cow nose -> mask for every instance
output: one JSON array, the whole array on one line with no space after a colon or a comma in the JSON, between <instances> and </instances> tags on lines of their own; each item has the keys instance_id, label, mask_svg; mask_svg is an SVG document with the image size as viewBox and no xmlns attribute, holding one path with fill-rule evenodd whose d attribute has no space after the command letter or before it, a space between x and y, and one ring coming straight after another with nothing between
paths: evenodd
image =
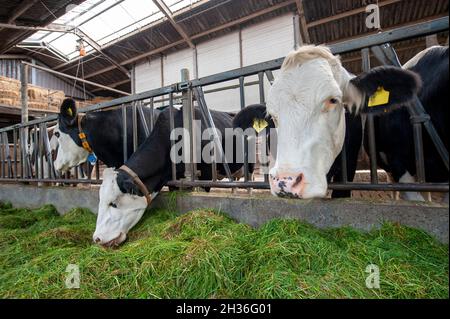
<instances>
[{"instance_id":1,"label":"cow nose","mask_svg":"<svg viewBox=\"0 0 450 319\"><path fill-rule=\"evenodd\" d=\"M94 237L94 241L96 244L100 244L102 241L103 240L99 237Z\"/></svg>"},{"instance_id":2,"label":"cow nose","mask_svg":"<svg viewBox=\"0 0 450 319\"><path fill-rule=\"evenodd\" d=\"M305 174L301 173L297 175L292 174L292 175L288 174L284 175L283 174L277 175L271 175L271 184L272 190L277 196L288 197L302 198L305 186Z\"/></svg>"}]
</instances>

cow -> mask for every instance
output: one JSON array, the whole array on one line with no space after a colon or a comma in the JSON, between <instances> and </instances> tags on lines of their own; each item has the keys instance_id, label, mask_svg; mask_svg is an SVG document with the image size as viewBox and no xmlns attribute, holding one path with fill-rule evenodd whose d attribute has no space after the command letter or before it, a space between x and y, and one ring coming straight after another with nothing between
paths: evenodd
<instances>
[{"instance_id":1,"label":"cow","mask_svg":"<svg viewBox=\"0 0 450 319\"><path fill-rule=\"evenodd\" d=\"M347 171L347 181L353 181L356 173L359 152L362 144L363 130L362 120L360 115L346 112L346 127L345 144ZM236 115L233 121L233 127L245 130L252 127L254 124L255 119L264 119L268 125L266 131L268 148L270 151L270 138L275 138L275 136L271 136L271 132L270 129L275 129L276 127L271 116L267 114L267 109L265 105L260 104L256 104L247 107ZM344 178L342 168L342 151L335 161L327 175L327 181L343 182ZM332 192L332 198L347 198L351 197L351 191L336 190ZM273 160L275 154L271 154Z\"/></svg>"},{"instance_id":2,"label":"cow","mask_svg":"<svg viewBox=\"0 0 450 319\"><path fill-rule=\"evenodd\" d=\"M375 130L377 154L377 162L381 168L387 171L396 183L416 183L416 169L413 130L409 113L405 107L393 111L386 115L375 118ZM435 46L421 52L403 66L404 70L409 70L419 75L423 82L423 86L418 95L419 98L448 151L449 147L449 110L448 106L449 96L449 47ZM443 183L449 181L448 171L428 134L424 132L423 136L426 182ZM420 193L410 192L401 192L400 197L406 200L425 201ZM367 137L364 144L368 145Z\"/></svg>"},{"instance_id":3,"label":"cow","mask_svg":"<svg viewBox=\"0 0 450 319\"><path fill-rule=\"evenodd\" d=\"M126 240L129 230L135 226L142 217L146 209L159 192L172 178L171 136L170 123L170 108L161 113L150 136L121 168L115 169L110 168L104 171L102 184L99 193L100 197L96 229L93 238L94 242L105 247L118 246ZM222 148L225 144L226 129L232 129L233 114L215 111L211 111L212 118L218 131L222 134ZM200 180L212 180L212 164L204 160L202 155L202 160L197 164L197 168L200 173ZM183 128L183 110L172 109L174 114L174 129ZM232 175L242 170L243 164L236 161L228 162ZM177 179L185 177L185 163L176 163ZM218 161L217 165L218 175L226 176L226 172L222 161ZM194 115L196 119L202 118L199 108L194 108ZM201 144L203 151L212 142L203 140ZM200 128L203 133L207 126L202 119ZM176 143L182 140L179 136ZM236 139L233 147L236 148Z\"/></svg>"},{"instance_id":4,"label":"cow","mask_svg":"<svg viewBox=\"0 0 450 319\"><path fill-rule=\"evenodd\" d=\"M57 126L55 124L54 126L47 128L47 134L49 141L49 146L50 148L49 153L44 152L42 160L42 171L43 173L42 178L47 179L51 177L50 170L49 172L50 164L50 159L47 157L51 156L52 161L55 161L59 146L58 140L54 133ZM35 170L36 152L38 152L38 147L39 143L36 139L36 132L41 135L40 128L34 128L29 131L29 142L27 151L28 157L30 160L31 169ZM71 168L69 171L72 176L74 176L77 170L81 179L87 179L88 177L85 173L83 167L79 166L81 167L75 168ZM35 176L39 176L38 172L34 172ZM39 170L41 164L39 160ZM43 183L39 183L39 185L43 185ZM40 146L43 147L43 145Z\"/></svg>"},{"instance_id":5,"label":"cow","mask_svg":"<svg viewBox=\"0 0 450 319\"><path fill-rule=\"evenodd\" d=\"M344 144L350 139L360 140L359 127L354 133L345 112L350 112L354 115L371 112L375 114L382 114L395 110L413 99L421 86L421 79L417 74L411 71L393 67L377 67L358 76L352 75L343 67L339 57L334 55L328 47L308 45L290 53L284 60L280 73L274 82L267 99L267 114L273 121L277 129L278 138L276 160L270 172L269 180L272 194L276 196L306 199L326 197L330 172L339 165L337 158L341 152ZM365 101L369 97L371 102L367 105ZM350 162L354 160L353 155L349 155ZM356 153L356 149L350 150Z\"/></svg>"},{"instance_id":6,"label":"cow","mask_svg":"<svg viewBox=\"0 0 450 319\"><path fill-rule=\"evenodd\" d=\"M76 102L72 99L66 99L62 103L58 117L58 123L54 131L54 135L58 140L59 147L54 165L56 170L60 172L65 172L72 168L85 163L92 154L95 154L96 158L102 162L108 167L119 167L124 163L123 142L123 129L122 110L118 109L96 112L91 112L82 117L78 113ZM133 144L133 138L132 115L131 108L127 108L127 144L128 158L132 155L134 149ZM138 120L138 143L141 144L146 138L144 127L142 122ZM144 114L146 118L151 118L151 110L148 108L144 108ZM158 116L160 111L154 109L154 119ZM82 141L80 137L80 133L85 135L86 140Z\"/></svg>"}]
</instances>

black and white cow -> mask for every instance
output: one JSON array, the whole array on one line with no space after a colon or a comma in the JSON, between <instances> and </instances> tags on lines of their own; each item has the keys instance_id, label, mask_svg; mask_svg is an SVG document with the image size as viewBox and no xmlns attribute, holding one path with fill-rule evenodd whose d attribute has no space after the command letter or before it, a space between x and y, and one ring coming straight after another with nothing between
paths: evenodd
<instances>
[{"instance_id":1,"label":"black and white cow","mask_svg":"<svg viewBox=\"0 0 450 319\"><path fill-rule=\"evenodd\" d=\"M347 162L347 181L353 181L356 171L359 152L362 142L362 135L363 129L362 120L360 115L347 112L346 115L346 125L345 146ZM276 128L275 124L271 116L267 114L267 109L265 105L258 104L249 106L235 116L233 123L233 127L245 130L252 127L255 119L265 119L269 125L268 127L272 129ZM342 151L334 162L332 167L327 175L327 181L343 182L342 159ZM346 198L351 197L351 191L336 191L338 190L332 192L332 198ZM270 136L270 130L266 130L267 138L268 141L275 136ZM268 147L270 150L270 141Z\"/></svg>"},{"instance_id":2,"label":"black and white cow","mask_svg":"<svg viewBox=\"0 0 450 319\"><path fill-rule=\"evenodd\" d=\"M437 46L424 50L403 66L403 67L416 73L421 77L423 84L418 96L447 149L449 149L449 109L448 105L449 97L449 48ZM375 117L375 128L377 147L378 162L381 167L390 173L395 182L406 183L416 183L416 171L413 130L409 113L406 108L401 108L383 116ZM448 172L428 134L424 132L423 138L426 178L427 182L443 183L449 181ZM408 200L423 201L424 199L420 193L408 192L400 194L402 198ZM369 144L366 138L365 145Z\"/></svg>"},{"instance_id":3,"label":"black and white cow","mask_svg":"<svg viewBox=\"0 0 450 319\"><path fill-rule=\"evenodd\" d=\"M100 198L96 230L93 238L95 243L105 246L117 246L124 242L130 229L135 226L142 217L148 205L148 201L130 174L120 169L106 169L103 176L103 183L100 190ZM166 109L161 113L150 136L131 157L125 164L129 168L134 171L154 198L167 183L172 179L171 172L172 163L171 150L170 109ZM232 129L233 114L211 111L212 116L216 126L222 137L222 145L226 146L225 135L225 129ZM197 165L201 180L212 180L212 164L205 162L202 155L202 161ZM175 124L174 128L183 128L183 117L182 110L173 109ZM232 174L242 170L243 164L235 162L228 162ZM185 174L185 164L181 163L176 165L177 171L177 178L183 178ZM218 175L226 175L224 165L217 163ZM211 140L202 140L202 151L211 145ZM197 120L201 118L200 111L196 108L194 113ZM201 133L208 127L201 121ZM176 143L182 140L179 136Z\"/></svg>"},{"instance_id":4,"label":"black and white cow","mask_svg":"<svg viewBox=\"0 0 450 319\"><path fill-rule=\"evenodd\" d=\"M276 161L270 173L271 192L275 195L306 199L326 197L329 177L340 163L336 160L342 150L344 142L348 141L348 145L356 144L362 138L358 124L355 132L351 131L352 126L345 114L347 109L357 115L360 111L382 113L387 112L411 100L419 89L421 84L420 77L413 72L392 67L380 67L356 77L345 70L339 58L333 55L328 47L321 46L305 46L287 55L280 73L270 90L267 105L267 111L277 128L278 141ZM362 109L367 97L373 97L373 107ZM350 161L355 161L356 149L349 148L349 152L355 152L348 157Z\"/></svg>"},{"instance_id":5,"label":"black and white cow","mask_svg":"<svg viewBox=\"0 0 450 319\"><path fill-rule=\"evenodd\" d=\"M98 159L108 167L119 167L124 163L123 146L123 132L122 109L111 110L89 113L81 119L81 127L86 136L88 142ZM78 114L75 101L71 99L66 99L61 106L57 126L54 131L54 136L57 137L59 146L56 159L54 164L57 171L64 172L85 162L88 160L89 152L82 146L82 142L79 136L80 132L78 124ZM132 114L131 108L127 108L127 127L127 135L128 141L127 148L129 157L133 154L133 141ZM138 143L141 144L146 138L144 128L142 122L138 120ZM144 114L148 120L151 116L151 110L148 108L144 108ZM158 115L160 111L154 110L155 119Z\"/></svg>"}]
</instances>

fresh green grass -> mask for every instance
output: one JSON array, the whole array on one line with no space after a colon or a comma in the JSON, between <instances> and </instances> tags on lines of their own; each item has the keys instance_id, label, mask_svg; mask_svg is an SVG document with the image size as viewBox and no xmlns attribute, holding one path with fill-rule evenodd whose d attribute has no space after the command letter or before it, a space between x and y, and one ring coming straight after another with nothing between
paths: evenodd
<instances>
[{"instance_id":1,"label":"fresh green grass","mask_svg":"<svg viewBox=\"0 0 450 319\"><path fill-rule=\"evenodd\" d=\"M448 246L440 244L423 232L393 224L386 224L382 229L366 234L347 228L322 231L301 222L275 220L258 229L239 224L220 214L205 210L178 217L172 212L161 210L147 212L145 218L130 234L128 242L119 249L104 249L91 244L91 237L95 227L95 216L86 210L75 209L62 218L51 205L37 210L16 209L8 205L0 205L0 298L449 298L449 271ZM66 268L70 264L78 264L81 274L81 288L73 290L65 288ZM366 288L366 266L376 263L381 273L381 290Z\"/></svg>"}]
</instances>

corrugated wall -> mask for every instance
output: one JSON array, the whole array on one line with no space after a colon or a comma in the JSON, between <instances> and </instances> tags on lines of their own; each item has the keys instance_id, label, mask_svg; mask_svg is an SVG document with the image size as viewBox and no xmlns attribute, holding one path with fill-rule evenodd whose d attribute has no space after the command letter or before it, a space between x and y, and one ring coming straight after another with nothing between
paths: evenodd
<instances>
[{"instance_id":1,"label":"corrugated wall","mask_svg":"<svg viewBox=\"0 0 450 319\"><path fill-rule=\"evenodd\" d=\"M31 69L29 76L29 83L45 88L53 90L58 90L63 91L68 96L72 96L81 99L85 98L82 90L78 89L73 90L73 83L63 81L55 76L44 71L39 70L35 69ZM20 78L20 60L8 59L0 60L0 76L10 77L19 80Z\"/></svg>"},{"instance_id":2,"label":"corrugated wall","mask_svg":"<svg viewBox=\"0 0 450 319\"><path fill-rule=\"evenodd\" d=\"M198 45L197 50L198 72L200 77L231 70L241 67L241 62L245 66L284 56L295 47L294 27L293 14L288 14L242 29L242 58L240 55L241 49L239 41L239 32L234 32ZM163 58L164 70L164 85L169 85L180 81L180 70L188 67L192 78L194 74L193 66L194 56L194 49L185 49L168 55ZM162 82L161 73L161 59L155 57L151 62L147 61L136 66L136 89L138 93L159 87ZM239 89L205 94L206 99L210 108L222 111L236 111L240 109ZM259 102L259 91L257 85L245 88L246 105ZM232 81L227 83L223 83L204 88L205 91L231 85L236 85L239 81ZM257 78L247 78L246 82L253 81ZM269 88L268 82L266 80L266 95Z\"/></svg>"}]
</instances>

